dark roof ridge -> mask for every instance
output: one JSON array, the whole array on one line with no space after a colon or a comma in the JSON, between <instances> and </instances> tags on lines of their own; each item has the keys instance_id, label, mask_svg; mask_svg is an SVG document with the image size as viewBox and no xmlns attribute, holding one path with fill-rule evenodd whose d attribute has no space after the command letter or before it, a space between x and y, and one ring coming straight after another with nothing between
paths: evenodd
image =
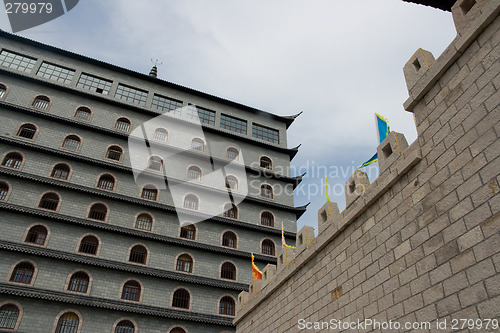
<instances>
[{"instance_id":1,"label":"dark roof ridge","mask_svg":"<svg viewBox=\"0 0 500 333\"><path fill-rule=\"evenodd\" d=\"M249 106L220 97L213 95L158 78L129 69L112 64L80 54L62 49L58 47L42 43L23 36L17 35L0 29L0 37L3 37L20 42L27 43L52 52L57 52L69 57L94 64L103 67L141 79L159 84L163 84L172 88L210 99L214 101L255 113L275 119L285 123L287 128L288 128L295 118L277 115L272 113Z\"/></svg>"},{"instance_id":2,"label":"dark roof ridge","mask_svg":"<svg viewBox=\"0 0 500 333\"><path fill-rule=\"evenodd\" d=\"M446 11L450 12L452 7L456 1L457 0L404 0L402 1L407 2L419 4L432 7Z\"/></svg>"}]
</instances>

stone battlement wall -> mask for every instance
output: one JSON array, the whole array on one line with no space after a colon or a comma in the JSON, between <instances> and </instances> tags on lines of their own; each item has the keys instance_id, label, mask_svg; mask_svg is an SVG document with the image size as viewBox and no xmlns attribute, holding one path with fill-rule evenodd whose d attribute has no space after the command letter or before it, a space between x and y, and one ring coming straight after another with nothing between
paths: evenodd
<instances>
[{"instance_id":1,"label":"stone battlement wall","mask_svg":"<svg viewBox=\"0 0 500 333\"><path fill-rule=\"evenodd\" d=\"M238 332L297 332L306 327L326 332L325 322L331 323L332 319L347 322L369 319L380 322L431 323L422 332L437 331L436 320L447 321L447 331L451 331L452 319L498 319L500 315L500 106L500 32L500 0L458 0L451 10L458 35L441 56L435 59L430 52L419 49L403 67L410 98L403 104L406 110L414 113L419 139L409 146L401 133L392 132L378 147L380 175L371 185L365 173L356 171L345 184L347 208L341 213L335 203L326 203L318 212L319 233L315 239L312 227L304 227L297 235L295 256L287 247L279 253L277 266L269 265L263 269L263 280L253 280L248 292L239 294L235 322ZM362 331L385 331L371 325ZM314 323L323 324L319 330ZM490 327L484 331L498 331Z\"/></svg>"}]
</instances>

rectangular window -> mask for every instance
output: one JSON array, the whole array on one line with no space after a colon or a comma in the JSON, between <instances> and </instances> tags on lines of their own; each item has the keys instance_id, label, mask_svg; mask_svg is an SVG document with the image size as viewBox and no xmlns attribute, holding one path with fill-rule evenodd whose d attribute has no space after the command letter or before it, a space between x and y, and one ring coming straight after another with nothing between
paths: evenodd
<instances>
[{"instance_id":1,"label":"rectangular window","mask_svg":"<svg viewBox=\"0 0 500 333\"><path fill-rule=\"evenodd\" d=\"M102 79L86 73L82 73L77 84L77 87L103 94L107 96L111 88L112 82L108 80Z\"/></svg>"},{"instance_id":2,"label":"rectangular window","mask_svg":"<svg viewBox=\"0 0 500 333\"><path fill-rule=\"evenodd\" d=\"M162 112L172 112L177 115L181 115L182 102L158 95L153 95L152 108L158 110Z\"/></svg>"},{"instance_id":3,"label":"rectangular window","mask_svg":"<svg viewBox=\"0 0 500 333\"><path fill-rule=\"evenodd\" d=\"M247 134L247 123L246 121L223 114L221 114L220 127L231 131L243 134Z\"/></svg>"},{"instance_id":4,"label":"rectangular window","mask_svg":"<svg viewBox=\"0 0 500 333\"><path fill-rule=\"evenodd\" d=\"M270 142L275 144L279 144L279 131L277 130L262 126L261 125L253 124L252 131L252 136L255 138Z\"/></svg>"},{"instance_id":5,"label":"rectangular window","mask_svg":"<svg viewBox=\"0 0 500 333\"><path fill-rule=\"evenodd\" d=\"M37 76L41 76L41 77L59 82L68 84L72 81L75 71L70 69L65 68L45 62L44 61L38 71Z\"/></svg>"},{"instance_id":6,"label":"rectangular window","mask_svg":"<svg viewBox=\"0 0 500 333\"><path fill-rule=\"evenodd\" d=\"M125 101L140 105L145 105L148 93L147 91L140 90L136 88L131 87L121 84L119 84L117 90L115 94L115 97Z\"/></svg>"},{"instance_id":7,"label":"rectangular window","mask_svg":"<svg viewBox=\"0 0 500 333\"><path fill-rule=\"evenodd\" d=\"M0 65L14 69L24 72L30 73L32 70L36 62L36 59L19 54L11 52L3 49L0 53Z\"/></svg>"},{"instance_id":8,"label":"rectangular window","mask_svg":"<svg viewBox=\"0 0 500 333\"><path fill-rule=\"evenodd\" d=\"M200 123L205 124L211 125L215 125L215 112L210 110L193 105L188 105L187 117L194 120L199 119Z\"/></svg>"}]
</instances>

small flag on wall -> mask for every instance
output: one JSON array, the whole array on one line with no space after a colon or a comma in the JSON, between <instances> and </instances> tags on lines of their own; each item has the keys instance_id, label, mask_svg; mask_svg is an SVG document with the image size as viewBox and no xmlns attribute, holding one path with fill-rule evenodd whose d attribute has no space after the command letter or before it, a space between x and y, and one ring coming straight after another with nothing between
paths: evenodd
<instances>
[{"instance_id":1,"label":"small flag on wall","mask_svg":"<svg viewBox=\"0 0 500 333\"><path fill-rule=\"evenodd\" d=\"M377 128L379 139L379 143L381 143L387 136L390 132L390 127L389 127L387 119L386 119L382 116L376 113L375 115ZM371 158L362 164L359 168L361 168L371 164L378 161L378 155L376 152Z\"/></svg>"},{"instance_id":2,"label":"small flag on wall","mask_svg":"<svg viewBox=\"0 0 500 333\"><path fill-rule=\"evenodd\" d=\"M285 239L284 234L284 230L283 221L282 223L282 248L286 247L290 248L295 249L295 247L290 245L287 245Z\"/></svg>"},{"instance_id":3,"label":"small flag on wall","mask_svg":"<svg viewBox=\"0 0 500 333\"><path fill-rule=\"evenodd\" d=\"M255 264L254 261L254 256L255 255L251 254L252 264L252 276L254 280L257 279L262 279L262 273Z\"/></svg>"},{"instance_id":4,"label":"small flag on wall","mask_svg":"<svg viewBox=\"0 0 500 333\"><path fill-rule=\"evenodd\" d=\"M325 177L325 202L330 202L330 200L328 194L328 190L327 177Z\"/></svg>"}]
</instances>

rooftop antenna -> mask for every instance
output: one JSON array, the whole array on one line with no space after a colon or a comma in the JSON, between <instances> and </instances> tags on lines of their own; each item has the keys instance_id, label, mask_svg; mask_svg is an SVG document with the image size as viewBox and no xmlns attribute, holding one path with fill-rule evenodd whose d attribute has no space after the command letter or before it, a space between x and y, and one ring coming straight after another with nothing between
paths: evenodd
<instances>
[{"instance_id":1,"label":"rooftop antenna","mask_svg":"<svg viewBox=\"0 0 500 333\"><path fill-rule=\"evenodd\" d=\"M153 66L149 74L149 76L157 78L157 66L163 65L161 64L164 62L159 62L159 60L158 59L154 60L151 57L151 61L153 65Z\"/></svg>"}]
</instances>

